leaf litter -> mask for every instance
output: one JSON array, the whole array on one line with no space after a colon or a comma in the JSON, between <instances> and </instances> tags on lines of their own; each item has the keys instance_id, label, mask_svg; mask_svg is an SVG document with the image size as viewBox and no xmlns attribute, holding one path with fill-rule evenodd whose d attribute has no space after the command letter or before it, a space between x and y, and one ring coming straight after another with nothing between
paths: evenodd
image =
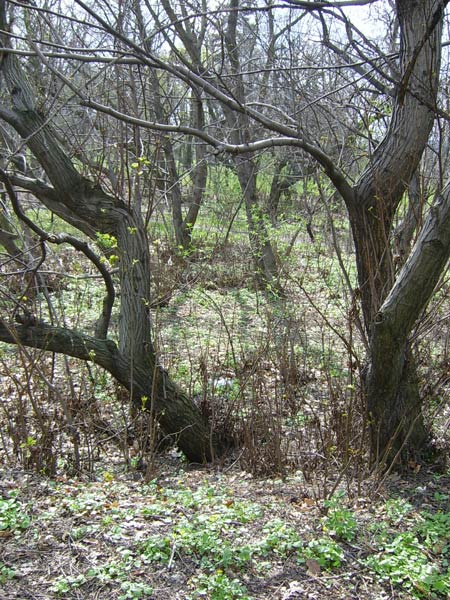
<instances>
[{"instance_id":1,"label":"leaf litter","mask_svg":"<svg viewBox=\"0 0 450 600\"><path fill-rule=\"evenodd\" d=\"M258 479L239 469L237 463L221 469L188 466L177 453L170 451L158 458L158 476L148 484L134 471L126 471L119 459L97 466L96 476L73 478L62 476L51 479L18 469L1 471L1 499L13 502L4 520L0 542L0 598L4 600L65 598L189 600L197 598L274 600L315 599L376 599L423 597L446 598L448 593L421 587L417 579L412 586L393 585L392 581L367 566L367 556L379 556L380 538L409 533L421 519L422 508L441 515L448 509L449 496L443 492L450 481L450 477L423 472L388 478L375 496L372 481L359 496L349 499L342 493L331 502L318 497L314 487L306 483L300 471L285 479ZM433 546L438 557L445 558L446 540L436 539ZM354 535L349 534L350 513Z\"/></svg>"}]
</instances>

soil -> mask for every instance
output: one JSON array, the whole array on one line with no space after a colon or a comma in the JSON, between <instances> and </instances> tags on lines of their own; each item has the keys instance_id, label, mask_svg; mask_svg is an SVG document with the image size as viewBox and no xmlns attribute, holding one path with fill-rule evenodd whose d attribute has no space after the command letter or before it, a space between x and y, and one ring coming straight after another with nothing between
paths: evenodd
<instances>
[{"instance_id":1,"label":"soil","mask_svg":"<svg viewBox=\"0 0 450 600\"><path fill-rule=\"evenodd\" d=\"M299 472L283 480L257 479L240 470L238 462L221 468L188 466L174 451L169 451L155 462L155 476L150 485L144 482L142 472L126 470L123 465L113 460L97 465L96 475L50 479L31 472L7 469L0 471L0 500L15 496L32 521L26 528L0 530L0 565L12 570L15 575L0 582L0 600L42 600L61 597L75 599L151 598L156 600L186 600L190 598L208 598L223 600L241 597L199 590L195 584L200 562L198 556L180 553L174 548L170 560L165 562L136 563L128 572L129 579L152 587L151 593L140 588L127 593L123 575L115 577L111 570L104 577L88 575L101 565L119 563L129 553L139 556L138 545L151 536L169 534L176 520L184 516L189 520L197 517L199 510L211 515L215 500L218 512L226 505L259 506L257 518L229 525L239 529L242 540L257 542L268 523L281 519L293 528L305 542L321 535L324 506L319 475L316 482L305 482ZM256 600L345 599L404 599L412 597L408 592L383 581L362 562L372 551L368 525L383 517L382 508L389 498L398 498L411 505L411 511L443 509L438 497L449 490L450 478L416 466L409 474L388 476L382 484L371 479L360 484L358 492L345 500L345 506L355 515L359 530L358 538L350 542L339 541L345 555L341 567L325 570L314 560L299 562L295 552L272 556L266 565L254 559L238 573L224 570L231 580L237 577L247 590L247 596ZM199 506L175 505L169 501L174 489L181 499L186 491L192 494L207 489L208 503ZM151 508L157 492L160 503L166 498L169 506L166 514L152 514ZM73 583L67 590L55 588L55 584L65 580ZM406 521L394 525L400 530L408 526Z\"/></svg>"}]
</instances>

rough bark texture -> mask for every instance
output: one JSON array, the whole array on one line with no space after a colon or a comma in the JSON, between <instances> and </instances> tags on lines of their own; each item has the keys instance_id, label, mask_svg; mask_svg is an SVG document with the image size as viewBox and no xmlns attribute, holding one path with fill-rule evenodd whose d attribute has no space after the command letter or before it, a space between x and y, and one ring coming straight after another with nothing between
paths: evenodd
<instances>
[{"instance_id":1,"label":"rough bark texture","mask_svg":"<svg viewBox=\"0 0 450 600\"><path fill-rule=\"evenodd\" d=\"M282 195L288 191L299 180L291 172L291 167L287 159L282 159L275 165L275 172L272 179L271 186L267 203L267 211L272 225L276 226L278 218L279 205Z\"/></svg>"},{"instance_id":2,"label":"rough bark texture","mask_svg":"<svg viewBox=\"0 0 450 600\"><path fill-rule=\"evenodd\" d=\"M418 165L429 138L434 121L440 61L440 44L442 25L442 2L435 0L412 2L408 0L397 0L397 7L401 31L400 64L401 78L394 101L391 121L386 136L377 148L354 190L354 201L348 206L356 248L358 272L366 326L370 329L373 318L393 283L393 270L390 240L393 219L399 203ZM441 19L430 32L430 25L437 10Z\"/></svg>"},{"instance_id":3,"label":"rough bark texture","mask_svg":"<svg viewBox=\"0 0 450 600\"><path fill-rule=\"evenodd\" d=\"M248 156L236 158L236 170L242 192L244 199L249 235L250 244L256 271L256 278L262 289L274 292L280 294L281 292L278 280L278 267L275 255L270 240L265 221L264 214L258 202L256 185L258 168L254 160Z\"/></svg>"},{"instance_id":4,"label":"rough bark texture","mask_svg":"<svg viewBox=\"0 0 450 600\"><path fill-rule=\"evenodd\" d=\"M381 307L394 284L394 267L391 248L393 218L408 184L417 168L433 126L440 64L440 45L444 2L439 0L397 0L396 5L400 28L400 80L394 100L392 116L388 131L354 189L354 197L347 203L355 243L358 277L365 323L370 342L370 365L366 391L369 413L372 425L372 448L376 457L392 458L395 454L392 450L404 445L414 451L419 450L426 439L415 367L408 339L414 320L398 313L385 314ZM422 293L414 299L415 315L427 304L434 287L426 284ZM395 284L399 304L405 306L403 297L405 290Z\"/></svg>"},{"instance_id":5,"label":"rough bark texture","mask_svg":"<svg viewBox=\"0 0 450 600\"><path fill-rule=\"evenodd\" d=\"M390 458L400 450L407 454L421 448L427 440L427 433L424 424L414 365L408 345L408 335L417 319L426 306L450 256L450 186L447 187L432 209L411 254L399 275L394 286L375 317L371 341L371 363L367 378L368 408L373 420L372 443L378 454L378 458Z\"/></svg>"},{"instance_id":6,"label":"rough bark texture","mask_svg":"<svg viewBox=\"0 0 450 600\"><path fill-rule=\"evenodd\" d=\"M422 219L424 207L424 199L421 188L418 174L415 173L408 187L408 208L404 218L395 229L393 234L395 258L396 265L403 265L410 251L415 233L422 223Z\"/></svg>"},{"instance_id":7,"label":"rough bark texture","mask_svg":"<svg viewBox=\"0 0 450 600\"><path fill-rule=\"evenodd\" d=\"M191 461L209 460L220 447L211 437L209 428L200 410L175 384L158 364L151 338L151 326L148 309L150 302L150 266L149 247L141 216L121 200L107 194L101 188L79 174L59 143L44 115L36 107L34 91L15 56L1 53L1 48L8 43L7 37L0 34L0 68L11 98L11 108L0 107L0 117L10 124L25 141L44 170L51 185L24 177L12 178L13 183L17 181L70 224L94 238L97 231L115 236L120 263L119 273L121 292L119 323L119 348L109 341L89 337L74 331L49 327L44 324L16 327L3 320L0 326L0 339L12 343L18 343L66 354L86 360L92 360L106 369L131 392L134 402L142 408L143 397L147 398L146 406L153 406L164 432L175 437L180 448ZM0 29L6 32L5 2L0 1Z\"/></svg>"},{"instance_id":8,"label":"rough bark texture","mask_svg":"<svg viewBox=\"0 0 450 600\"><path fill-rule=\"evenodd\" d=\"M153 362L143 367L136 367L128 356L119 351L115 343L110 340L96 339L81 332L59 327L53 327L43 323L25 326L21 325L7 324L0 319L0 340L7 343L20 344L30 347L61 353L87 361L91 361L107 370L114 378L131 392L136 406L142 408L144 402L146 408L153 409L164 431L173 435L175 442L191 461L200 462L210 460L222 450L217 441L213 439L208 423L203 419L196 406L176 385L162 368Z\"/></svg>"}]
</instances>

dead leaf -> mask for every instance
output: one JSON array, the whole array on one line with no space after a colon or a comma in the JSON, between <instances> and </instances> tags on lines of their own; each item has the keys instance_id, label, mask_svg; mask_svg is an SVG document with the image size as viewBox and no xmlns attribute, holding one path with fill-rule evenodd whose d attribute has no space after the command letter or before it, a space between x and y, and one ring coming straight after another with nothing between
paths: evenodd
<instances>
[{"instance_id":1,"label":"dead leaf","mask_svg":"<svg viewBox=\"0 0 450 600\"><path fill-rule=\"evenodd\" d=\"M313 559L307 559L306 562L307 570L307 574L315 577L320 575L321 571L321 567L317 560Z\"/></svg>"},{"instance_id":2,"label":"dead leaf","mask_svg":"<svg viewBox=\"0 0 450 600\"><path fill-rule=\"evenodd\" d=\"M0 533L0 538L8 538L12 536L13 535L11 530L1 530Z\"/></svg>"},{"instance_id":3,"label":"dead leaf","mask_svg":"<svg viewBox=\"0 0 450 600\"><path fill-rule=\"evenodd\" d=\"M316 501L314 499L306 497L304 497L302 503L304 505L308 507L313 507L316 505Z\"/></svg>"}]
</instances>

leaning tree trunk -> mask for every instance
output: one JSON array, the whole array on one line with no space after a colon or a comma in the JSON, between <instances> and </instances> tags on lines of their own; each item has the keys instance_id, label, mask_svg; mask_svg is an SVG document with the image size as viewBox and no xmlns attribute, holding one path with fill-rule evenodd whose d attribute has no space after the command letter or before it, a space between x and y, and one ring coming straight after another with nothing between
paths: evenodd
<instances>
[{"instance_id":1,"label":"leaning tree trunk","mask_svg":"<svg viewBox=\"0 0 450 600\"><path fill-rule=\"evenodd\" d=\"M27 178L21 178L21 186L33 193L44 205L53 210L74 227L95 239L97 232L116 237L120 262L119 275L121 290L121 299L119 323L119 349L110 340L91 338L67 329L53 329L42 323L31 322L18 328L2 317L1 326L2 339L11 343L20 343L93 361L105 368L132 393L133 401L140 407L153 407L165 433L175 437L180 448L189 459L196 461L210 459L219 445L211 434L209 427L200 410L176 385L158 364L151 338L151 327L148 308L150 300L150 272L149 249L141 217L123 201L107 194L99 187L79 174L71 160L59 144L45 116L40 113L36 106L34 90L24 74L17 57L1 51L8 43L8 36L0 36L0 69L10 94L11 108L0 107L0 117L16 130L25 141L45 172L51 185ZM0 30L7 31L4 0L0 0Z\"/></svg>"},{"instance_id":2,"label":"leaning tree trunk","mask_svg":"<svg viewBox=\"0 0 450 600\"><path fill-rule=\"evenodd\" d=\"M440 43L444 5L448 2L440 0L397 0L396 5L400 28L400 80L394 100L391 122L386 136L376 150L366 170L355 187L353 197L347 202L355 245L359 287L364 318L370 342L369 373L366 390L369 415L372 425L372 448L375 458L391 459L394 455L390 449L402 447L417 452L426 440L416 369L408 338L415 321L401 319L398 311L380 320L380 311L387 296L392 297L392 289L397 289L399 304L404 290L395 284L391 240L394 215L410 180L419 163L433 126L440 64ZM427 285L428 300L434 290ZM400 318L401 328L391 321Z\"/></svg>"},{"instance_id":3,"label":"leaning tree trunk","mask_svg":"<svg viewBox=\"0 0 450 600\"><path fill-rule=\"evenodd\" d=\"M371 340L371 361L367 377L368 406L374 425L372 429L372 446L382 460L390 459L407 449L419 450L426 444L428 437L424 424L414 365L409 346L408 335L417 319L426 307L438 281L447 264L450 254L450 185L447 186L432 209L409 258L402 269L393 287L374 318Z\"/></svg>"},{"instance_id":4,"label":"leaning tree trunk","mask_svg":"<svg viewBox=\"0 0 450 600\"><path fill-rule=\"evenodd\" d=\"M115 343L111 340L95 338L82 332L59 327L54 327L38 321L25 325L9 323L0 318L0 341L13 344L20 344L78 358L85 361L91 361L108 371L113 377L133 394L133 400L138 407L152 408L164 432L170 434L178 446L191 461L200 462L211 459L223 451L223 447L212 434L209 426L189 397L170 379L165 371L152 360L144 367L136 367L128 357L119 351Z\"/></svg>"}]
</instances>

